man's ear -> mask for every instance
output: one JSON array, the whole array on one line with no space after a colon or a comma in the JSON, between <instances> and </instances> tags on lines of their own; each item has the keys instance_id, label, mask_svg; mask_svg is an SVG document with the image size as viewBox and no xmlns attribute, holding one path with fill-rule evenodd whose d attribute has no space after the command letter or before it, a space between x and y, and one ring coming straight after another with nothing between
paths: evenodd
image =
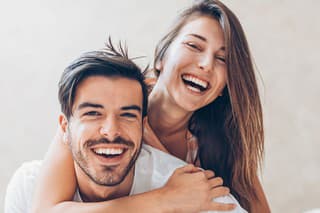
<instances>
[{"instance_id":1,"label":"man's ear","mask_svg":"<svg viewBox=\"0 0 320 213\"><path fill-rule=\"evenodd\" d=\"M68 127L68 121L65 115L64 114L60 114L59 117L59 122L60 128L61 128L63 133L67 133Z\"/></svg>"},{"instance_id":2,"label":"man's ear","mask_svg":"<svg viewBox=\"0 0 320 213\"><path fill-rule=\"evenodd\" d=\"M59 117L59 124L63 134L62 135L62 139L65 144L67 144L69 141L68 142L69 138L68 124L68 120L64 114L60 114Z\"/></svg>"}]
</instances>

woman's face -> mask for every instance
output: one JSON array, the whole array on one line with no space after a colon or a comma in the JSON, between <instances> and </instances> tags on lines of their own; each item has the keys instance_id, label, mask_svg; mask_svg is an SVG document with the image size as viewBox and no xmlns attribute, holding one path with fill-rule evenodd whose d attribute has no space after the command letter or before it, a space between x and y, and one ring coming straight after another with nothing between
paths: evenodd
<instances>
[{"instance_id":1,"label":"woman's face","mask_svg":"<svg viewBox=\"0 0 320 213\"><path fill-rule=\"evenodd\" d=\"M161 70L158 83L164 84L168 94L176 104L187 111L194 111L210 103L218 97L221 93L226 84L227 77L227 73L225 61L225 56L224 37L222 29L218 21L212 18L205 16L200 16L189 21L181 30L169 47L162 61L156 67Z\"/></svg>"}]
</instances>

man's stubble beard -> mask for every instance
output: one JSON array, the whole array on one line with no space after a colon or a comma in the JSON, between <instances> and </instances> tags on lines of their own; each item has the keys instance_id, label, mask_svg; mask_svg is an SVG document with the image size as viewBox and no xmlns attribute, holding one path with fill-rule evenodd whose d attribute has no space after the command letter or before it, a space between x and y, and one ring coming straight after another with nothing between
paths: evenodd
<instances>
[{"instance_id":1,"label":"man's stubble beard","mask_svg":"<svg viewBox=\"0 0 320 213\"><path fill-rule=\"evenodd\" d=\"M82 151L87 149L87 153L88 152L92 152L91 151L89 147L82 149L76 150L72 145L72 141L69 137L70 141L69 146L72 152L74 162L78 165L81 170L89 177L91 181L98 185L105 186L110 186L108 187L119 185L127 176L135 164L136 161L140 153L142 146L142 139L139 146L133 154L127 166L116 174L114 174L118 168L117 166L113 167L105 167L101 173L105 173L107 174L100 176L102 177L97 177L100 175L92 174L96 172L91 172L91 171L88 165L89 160L85 154L84 154L86 151ZM134 144L133 142L130 143Z\"/></svg>"}]
</instances>

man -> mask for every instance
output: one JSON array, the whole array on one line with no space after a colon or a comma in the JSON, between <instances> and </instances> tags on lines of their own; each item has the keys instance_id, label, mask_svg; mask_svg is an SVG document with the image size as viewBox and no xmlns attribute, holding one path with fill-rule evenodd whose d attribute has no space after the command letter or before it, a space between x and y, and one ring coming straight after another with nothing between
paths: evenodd
<instances>
[{"instance_id":1,"label":"man","mask_svg":"<svg viewBox=\"0 0 320 213\"><path fill-rule=\"evenodd\" d=\"M121 198L118 203L111 205L109 210L113 212L123 210L135 212L175 211L188 212L211 209L212 189L216 184L212 172L202 171L191 165L184 167L185 163L174 157L146 145L142 145L143 119L146 115L147 107L147 88L144 82L144 78L140 70L128 57L122 47L118 52L109 40L106 50L87 53L74 62L64 71L59 84L59 97L62 113L59 118L64 140L70 147L74 163L78 188L74 197L74 201L90 202L111 201L117 198ZM17 170L8 187L5 204L5 213L30 211L32 193L41 164L38 160L24 165ZM96 212L105 211L106 207L94 202L94 205L79 205L64 209L64 211L75 212ZM125 199L126 196L147 192L157 194L144 202L133 201L138 195ZM239 206L232 212L242 212L241 208L234 198L227 196L219 199L223 202L235 203ZM136 205L141 209L132 209ZM184 166L177 170L172 174L175 169ZM194 197L191 202L186 201Z\"/></svg>"}]
</instances>

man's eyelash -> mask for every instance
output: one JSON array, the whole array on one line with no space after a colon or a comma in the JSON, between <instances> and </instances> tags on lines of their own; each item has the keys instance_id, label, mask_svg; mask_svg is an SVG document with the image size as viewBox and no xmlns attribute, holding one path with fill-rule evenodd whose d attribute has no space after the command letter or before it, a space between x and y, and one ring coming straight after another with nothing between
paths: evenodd
<instances>
[{"instance_id":1,"label":"man's eyelash","mask_svg":"<svg viewBox=\"0 0 320 213\"><path fill-rule=\"evenodd\" d=\"M123 116L132 118L136 118L137 116L135 114L129 113L124 113L120 115Z\"/></svg>"},{"instance_id":2,"label":"man's eyelash","mask_svg":"<svg viewBox=\"0 0 320 213\"><path fill-rule=\"evenodd\" d=\"M92 116L96 116L100 115L100 113L96 111L90 111L83 114L85 115Z\"/></svg>"}]
</instances>

